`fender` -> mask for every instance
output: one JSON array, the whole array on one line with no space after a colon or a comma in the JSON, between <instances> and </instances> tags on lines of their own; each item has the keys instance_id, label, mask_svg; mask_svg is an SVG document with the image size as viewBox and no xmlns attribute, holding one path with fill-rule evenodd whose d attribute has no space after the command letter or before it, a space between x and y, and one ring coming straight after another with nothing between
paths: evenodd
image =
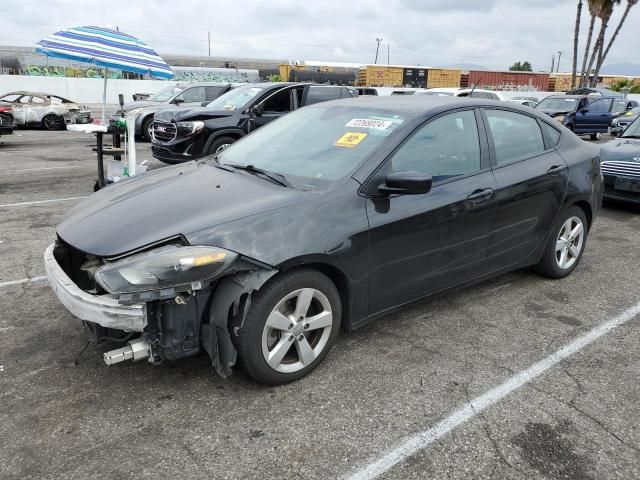
<instances>
[{"instance_id":1,"label":"fender","mask_svg":"<svg viewBox=\"0 0 640 480\"><path fill-rule=\"evenodd\" d=\"M209 148L214 141L221 136L227 135L234 136L240 138L247 134L242 129L236 128L226 128L224 129L217 130L210 135L204 145L202 152L204 153L209 151Z\"/></svg>"}]
</instances>

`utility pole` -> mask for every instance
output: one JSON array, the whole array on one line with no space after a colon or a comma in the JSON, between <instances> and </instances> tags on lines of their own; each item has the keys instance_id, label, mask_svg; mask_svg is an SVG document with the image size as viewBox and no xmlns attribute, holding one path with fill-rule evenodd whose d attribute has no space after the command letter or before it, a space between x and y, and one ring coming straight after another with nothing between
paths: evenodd
<instances>
[{"instance_id":1,"label":"utility pole","mask_svg":"<svg viewBox=\"0 0 640 480\"><path fill-rule=\"evenodd\" d=\"M553 54L552 57L552 62L550 72L553 73L555 68L555 54Z\"/></svg>"},{"instance_id":2,"label":"utility pole","mask_svg":"<svg viewBox=\"0 0 640 480\"><path fill-rule=\"evenodd\" d=\"M208 55L210 58L211 54L211 33L212 32L208 31Z\"/></svg>"},{"instance_id":3,"label":"utility pole","mask_svg":"<svg viewBox=\"0 0 640 480\"><path fill-rule=\"evenodd\" d=\"M558 59L556 67L556 72L559 72L560 60L563 52L562 51L558 51Z\"/></svg>"},{"instance_id":4,"label":"utility pole","mask_svg":"<svg viewBox=\"0 0 640 480\"><path fill-rule=\"evenodd\" d=\"M390 65L390 45L388 42L387 48L388 46L387 51L387 65Z\"/></svg>"},{"instance_id":5,"label":"utility pole","mask_svg":"<svg viewBox=\"0 0 640 480\"><path fill-rule=\"evenodd\" d=\"M377 62L379 50L380 43L382 42L382 38L376 38L377 45L375 57L374 64L377 64Z\"/></svg>"}]
</instances>

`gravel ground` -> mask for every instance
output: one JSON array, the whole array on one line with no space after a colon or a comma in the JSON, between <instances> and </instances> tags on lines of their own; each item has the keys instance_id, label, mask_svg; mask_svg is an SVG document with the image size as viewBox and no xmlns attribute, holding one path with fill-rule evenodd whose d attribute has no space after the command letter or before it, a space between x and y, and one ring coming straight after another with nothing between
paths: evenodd
<instances>
[{"instance_id":1,"label":"gravel ground","mask_svg":"<svg viewBox=\"0 0 640 480\"><path fill-rule=\"evenodd\" d=\"M93 136L73 133L23 130L3 140L0 150L0 369L0 476L4 479L239 478L340 478L358 471L410 437L433 427L471 399L484 393L640 301L640 208L619 204L607 204L593 226L581 264L571 276L558 282L544 279L529 271L518 271L427 303L416 304L349 335L342 335L326 361L313 374L296 383L274 389L256 385L240 371L227 380L216 377L205 356L155 366L142 362L105 367L100 356L105 349L87 348L82 326L58 303L46 282L37 280L44 272L41 253L54 239L55 227L67 210L91 192L96 176ZM381 474L384 479L539 479L640 479L640 352L640 317L634 317L427 446ZM150 160L148 144L140 144L137 157ZM11 281L36 277L35 281L8 285ZM68 199L20 206L15 203ZM152 169L163 166L151 160Z\"/></svg>"}]
</instances>

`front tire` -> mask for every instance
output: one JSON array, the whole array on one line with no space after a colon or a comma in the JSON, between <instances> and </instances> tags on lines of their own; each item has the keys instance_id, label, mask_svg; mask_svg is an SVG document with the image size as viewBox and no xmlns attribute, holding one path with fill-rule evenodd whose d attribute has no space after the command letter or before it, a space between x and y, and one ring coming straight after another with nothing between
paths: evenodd
<instances>
[{"instance_id":1,"label":"front tire","mask_svg":"<svg viewBox=\"0 0 640 480\"><path fill-rule=\"evenodd\" d=\"M152 135L151 134L151 126L153 122L153 115L152 115L147 118L143 120L141 127L141 131L143 139L148 142L151 142Z\"/></svg>"},{"instance_id":2,"label":"front tire","mask_svg":"<svg viewBox=\"0 0 640 480\"><path fill-rule=\"evenodd\" d=\"M582 256L586 244L587 230L587 223L584 211L576 206L571 206L561 214L555 224L540 262L535 268L539 273L550 278L559 279L567 276L576 268Z\"/></svg>"},{"instance_id":3,"label":"front tire","mask_svg":"<svg viewBox=\"0 0 640 480\"><path fill-rule=\"evenodd\" d=\"M591 135L590 133L590 138L592 141L596 141L600 140L600 139L602 135L601 133L592 133Z\"/></svg>"},{"instance_id":4,"label":"front tire","mask_svg":"<svg viewBox=\"0 0 640 480\"><path fill-rule=\"evenodd\" d=\"M209 155L213 155L221 152L237 140L235 138L227 136L223 136L215 139L209 146L207 153Z\"/></svg>"},{"instance_id":5,"label":"front tire","mask_svg":"<svg viewBox=\"0 0 640 480\"><path fill-rule=\"evenodd\" d=\"M243 325L238 331L236 345L240 360L248 374L259 382L270 385L279 385L294 381L308 374L322 362L338 336L341 322L342 307L339 293L331 280L323 274L311 269L302 269L280 274L273 278L254 295Z\"/></svg>"}]
</instances>

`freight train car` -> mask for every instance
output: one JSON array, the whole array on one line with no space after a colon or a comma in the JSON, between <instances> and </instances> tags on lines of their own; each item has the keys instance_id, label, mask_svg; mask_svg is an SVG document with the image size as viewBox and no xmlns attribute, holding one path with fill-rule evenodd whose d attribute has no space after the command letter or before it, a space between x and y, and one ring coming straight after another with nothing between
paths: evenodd
<instances>
[{"instance_id":1,"label":"freight train car","mask_svg":"<svg viewBox=\"0 0 640 480\"><path fill-rule=\"evenodd\" d=\"M465 79L467 84L465 87L470 87L475 85L479 88L485 88L497 90L520 90L527 88L531 90L546 91L549 83L549 73L512 71L483 71L473 70L468 72L468 77Z\"/></svg>"},{"instance_id":2,"label":"freight train car","mask_svg":"<svg viewBox=\"0 0 640 480\"><path fill-rule=\"evenodd\" d=\"M459 87L461 74L461 70L450 69L434 68L419 66L373 65L361 66L358 72L358 86L369 87L402 87L425 88L448 87Z\"/></svg>"}]
</instances>

